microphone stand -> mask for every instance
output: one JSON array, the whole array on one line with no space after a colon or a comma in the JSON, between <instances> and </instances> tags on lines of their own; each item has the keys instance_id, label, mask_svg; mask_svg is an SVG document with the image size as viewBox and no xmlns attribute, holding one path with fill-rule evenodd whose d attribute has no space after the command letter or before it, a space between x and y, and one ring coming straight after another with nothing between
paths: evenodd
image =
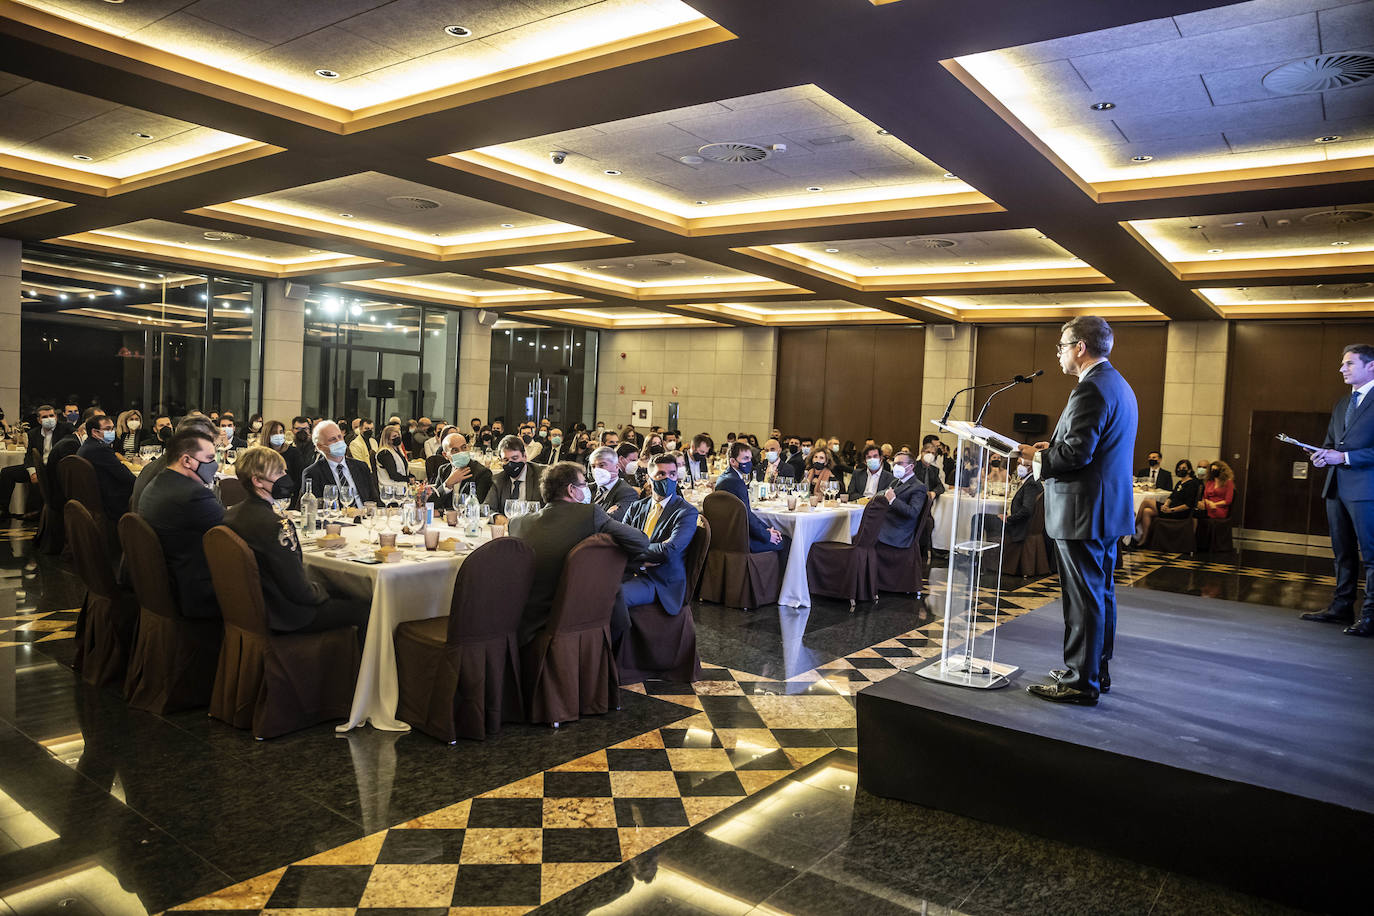
<instances>
[{"instance_id":1,"label":"microphone stand","mask_svg":"<svg viewBox=\"0 0 1374 916\"><path fill-rule=\"evenodd\" d=\"M959 396L963 393L980 389L997 386L1005 385L1008 383L1001 381L996 382L986 383L980 385L970 386L960 390L951 398L939 422L942 425L946 423ZM1018 375L1010 384L1017 384L1023 377Z\"/></svg>"},{"instance_id":2,"label":"microphone stand","mask_svg":"<svg viewBox=\"0 0 1374 916\"><path fill-rule=\"evenodd\" d=\"M1029 379L1023 377L1018 375L1013 381L1000 388L991 395L985 402L982 408L977 415L974 421L974 426L981 426L981 421L992 400L998 395L1024 382L1029 382Z\"/></svg>"}]
</instances>

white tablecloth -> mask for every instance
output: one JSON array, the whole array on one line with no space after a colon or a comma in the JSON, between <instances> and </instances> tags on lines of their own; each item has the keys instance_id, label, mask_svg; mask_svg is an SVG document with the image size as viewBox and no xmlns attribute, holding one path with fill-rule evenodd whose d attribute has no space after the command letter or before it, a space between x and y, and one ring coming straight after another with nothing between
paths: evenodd
<instances>
[{"instance_id":1,"label":"white tablecloth","mask_svg":"<svg viewBox=\"0 0 1374 916\"><path fill-rule=\"evenodd\" d=\"M8 511L16 515L22 515L25 511L28 483L20 483L14 487ZM24 464L27 452L19 450L0 449L0 468L4 468Z\"/></svg>"},{"instance_id":2,"label":"white tablecloth","mask_svg":"<svg viewBox=\"0 0 1374 916\"><path fill-rule=\"evenodd\" d=\"M1133 490L1133 511L1138 512L1143 502L1148 499L1154 499L1162 504L1171 494L1171 491L1165 490Z\"/></svg>"},{"instance_id":3,"label":"white tablecloth","mask_svg":"<svg viewBox=\"0 0 1374 916\"><path fill-rule=\"evenodd\" d=\"M368 533L359 526L345 526L343 530L349 546L333 556L310 547L311 541L303 541L303 561L312 574L326 581L332 590L371 600L371 612L349 720L335 729L341 733L370 722L374 728L391 731L407 731L410 727L395 717L399 696L394 647L394 629L405 621L430 618L449 613L455 579L465 553L425 552L421 537L400 535L398 542L408 557L398 563L371 565L354 562L346 557L371 554L375 547L362 544ZM440 524L440 538L456 537L456 530Z\"/></svg>"},{"instance_id":4,"label":"white tablecloth","mask_svg":"<svg viewBox=\"0 0 1374 916\"><path fill-rule=\"evenodd\" d=\"M789 511L779 502L753 505L754 513L764 521L792 539L787 565L783 572L779 604L791 607L809 607L811 603L806 567L810 546L817 541L830 541L850 543L860 524L863 506L845 504L837 508L818 508L806 510Z\"/></svg>"},{"instance_id":5,"label":"white tablecloth","mask_svg":"<svg viewBox=\"0 0 1374 916\"><path fill-rule=\"evenodd\" d=\"M947 490L938 496L932 508L933 526L931 541L934 549L946 551L950 550L955 499L953 491ZM964 529L958 533L959 540L966 540L969 535L967 526L974 515L981 513L1001 514L1004 502L1001 496L975 498L971 500L977 503L976 508L964 508ZM970 497L962 496L961 500L970 500Z\"/></svg>"}]
</instances>

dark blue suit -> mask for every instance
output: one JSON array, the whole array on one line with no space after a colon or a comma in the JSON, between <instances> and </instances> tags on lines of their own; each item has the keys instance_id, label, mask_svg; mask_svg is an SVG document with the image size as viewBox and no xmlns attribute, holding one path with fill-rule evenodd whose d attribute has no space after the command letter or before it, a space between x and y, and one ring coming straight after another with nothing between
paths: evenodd
<instances>
[{"instance_id":1,"label":"dark blue suit","mask_svg":"<svg viewBox=\"0 0 1374 916\"><path fill-rule=\"evenodd\" d=\"M905 482L893 484L894 498L884 517L883 526L878 538L879 542L897 548L909 548L914 540L919 520L929 497L928 487L913 474Z\"/></svg>"},{"instance_id":2,"label":"dark blue suit","mask_svg":"<svg viewBox=\"0 0 1374 916\"><path fill-rule=\"evenodd\" d=\"M772 543L768 525L757 517L750 506L748 483L735 468L731 467L721 474L717 480L714 489L718 491L728 492L740 499L745 507L749 532L751 553L782 551L787 540L777 544Z\"/></svg>"},{"instance_id":3,"label":"dark blue suit","mask_svg":"<svg viewBox=\"0 0 1374 916\"><path fill-rule=\"evenodd\" d=\"M641 561L658 564L638 572L622 586L626 604L632 607L657 601L669 615L678 615L686 599L687 582L685 555L697 528L699 511L677 494L665 501L650 538L650 546L641 557ZM654 502L652 497L636 501L629 506L623 519L625 524L643 530Z\"/></svg>"},{"instance_id":4,"label":"dark blue suit","mask_svg":"<svg viewBox=\"0 0 1374 916\"><path fill-rule=\"evenodd\" d=\"M1336 586L1330 610L1344 614L1353 614L1356 595L1359 563L1363 558L1366 573L1365 598L1361 613L1363 618L1374 619L1374 406L1374 388L1361 399L1350 424L1346 423L1346 415L1352 394L1343 398L1335 405L1323 447L1348 453L1349 466L1329 466L1323 488L1335 561Z\"/></svg>"},{"instance_id":5,"label":"dark blue suit","mask_svg":"<svg viewBox=\"0 0 1374 916\"><path fill-rule=\"evenodd\" d=\"M129 509L133 488L136 479L132 472L120 462L118 454L113 447L95 436L89 436L75 453L89 462L94 470L104 512L113 527Z\"/></svg>"},{"instance_id":6,"label":"dark blue suit","mask_svg":"<svg viewBox=\"0 0 1374 916\"><path fill-rule=\"evenodd\" d=\"M1060 417L1048 448L1039 455L1039 478L1043 481L1047 533L1057 544L1065 623L1064 657L1068 672L1060 684L1097 696L1102 668L1112 658L1116 618L1113 574L1119 538L1134 532L1132 457L1137 430L1138 410L1135 394L1119 372L1105 360L1089 369L1079 380Z\"/></svg>"}]
</instances>

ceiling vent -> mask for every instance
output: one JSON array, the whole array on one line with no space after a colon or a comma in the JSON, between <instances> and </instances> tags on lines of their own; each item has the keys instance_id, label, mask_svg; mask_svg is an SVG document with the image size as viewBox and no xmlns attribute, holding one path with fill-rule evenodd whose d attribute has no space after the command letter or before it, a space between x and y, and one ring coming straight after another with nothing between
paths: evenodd
<instances>
[{"instance_id":1,"label":"ceiling vent","mask_svg":"<svg viewBox=\"0 0 1374 916\"><path fill-rule=\"evenodd\" d=\"M661 259L649 258L647 259L642 259L641 264L657 267L669 267L673 266L674 262L669 260Z\"/></svg>"},{"instance_id":2,"label":"ceiling vent","mask_svg":"<svg viewBox=\"0 0 1374 916\"><path fill-rule=\"evenodd\" d=\"M203 233L203 237L207 240L223 242L238 242L247 241L249 237L238 233L218 231L208 231Z\"/></svg>"},{"instance_id":3,"label":"ceiling vent","mask_svg":"<svg viewBox=\"0 0 1374 916\"><path fill-rule=\"evenodd\" d=\"M771 157L771 151L765 147L754 144L733 141L728 142L708 144L699 148L698 153L702 156L712 161L724 163L751 163L761 161Z\"/></svg>"},{"instance_id":4,"label":"ceiling vent","mask_svg":"<svg viewBox=\"0 0 1374 916\"><path fill-rule=\"evenodd\" d=\"M1262 84L1270 91L1281 94L1297 94L1341 89L1368 81L1374 74L1374 54L1360 53L1334 53L1321 55L1285 64L1270 71L1262 79Z\"/></svg>"},{"instance_id":5,"label":"ceiling vent","mask_svg":"<svg viewBox=\"0 0 1374 916\"><path fill-rule=\"evenodd\" d=\"M410 196L393 196L386 199L388 206L398 210L431 210L440 207L439 202L425 198Z\"/></svg>"},{"instance_id":6,"label":"ceiling vent","mask_svg":"<svg viewBox=\"0 0 1374 916\"><path fill-rule=\"evenodd\" d=\"M955 247L957 242L953 240L941 238L919 238L908 240L905 244L914 247L937 249L943 249Z\"/></svg>"},{"instance_id":7,"label":"ceiling vent","mask_svg":"<svg viewBox=\"0 0 1374 916\"><path fill-rule=\"evenodd\" d=\"M1358 209L1338 209L1313 213L1302 217L1302 222L1321 226L1341 226L1353 223L1363 222L1374 218L1374 211Z\"/></svg>"}]
</instances>

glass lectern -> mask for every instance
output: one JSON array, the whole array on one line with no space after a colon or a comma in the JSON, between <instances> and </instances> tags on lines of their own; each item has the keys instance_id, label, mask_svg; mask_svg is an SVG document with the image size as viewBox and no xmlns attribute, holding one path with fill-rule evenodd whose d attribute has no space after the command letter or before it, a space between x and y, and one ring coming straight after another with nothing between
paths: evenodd
<instances>
[{"instance_id":1,"label":"glass lectern","mask_svg":"<svg viewBox=\"0 0 1374 916\"><path fill-rule=\"evenodd\" d=\"M992 430L964 421L934 422L939 429L958 437L954 486L939 498L952 500L951 511L937 515L948 528L949 555L941 652L938 664L928 664L915 672L926 679L967 687L985 689L1006 686L1016 666L995 663L996 629L1000 607L1000 586L1004 526L995 517L1008 515L1010 480L1014 478L1015 441ZM989 462L1000 456L1008 472L1008 481L987 483Z\"/></svg>"}]
</instances>

